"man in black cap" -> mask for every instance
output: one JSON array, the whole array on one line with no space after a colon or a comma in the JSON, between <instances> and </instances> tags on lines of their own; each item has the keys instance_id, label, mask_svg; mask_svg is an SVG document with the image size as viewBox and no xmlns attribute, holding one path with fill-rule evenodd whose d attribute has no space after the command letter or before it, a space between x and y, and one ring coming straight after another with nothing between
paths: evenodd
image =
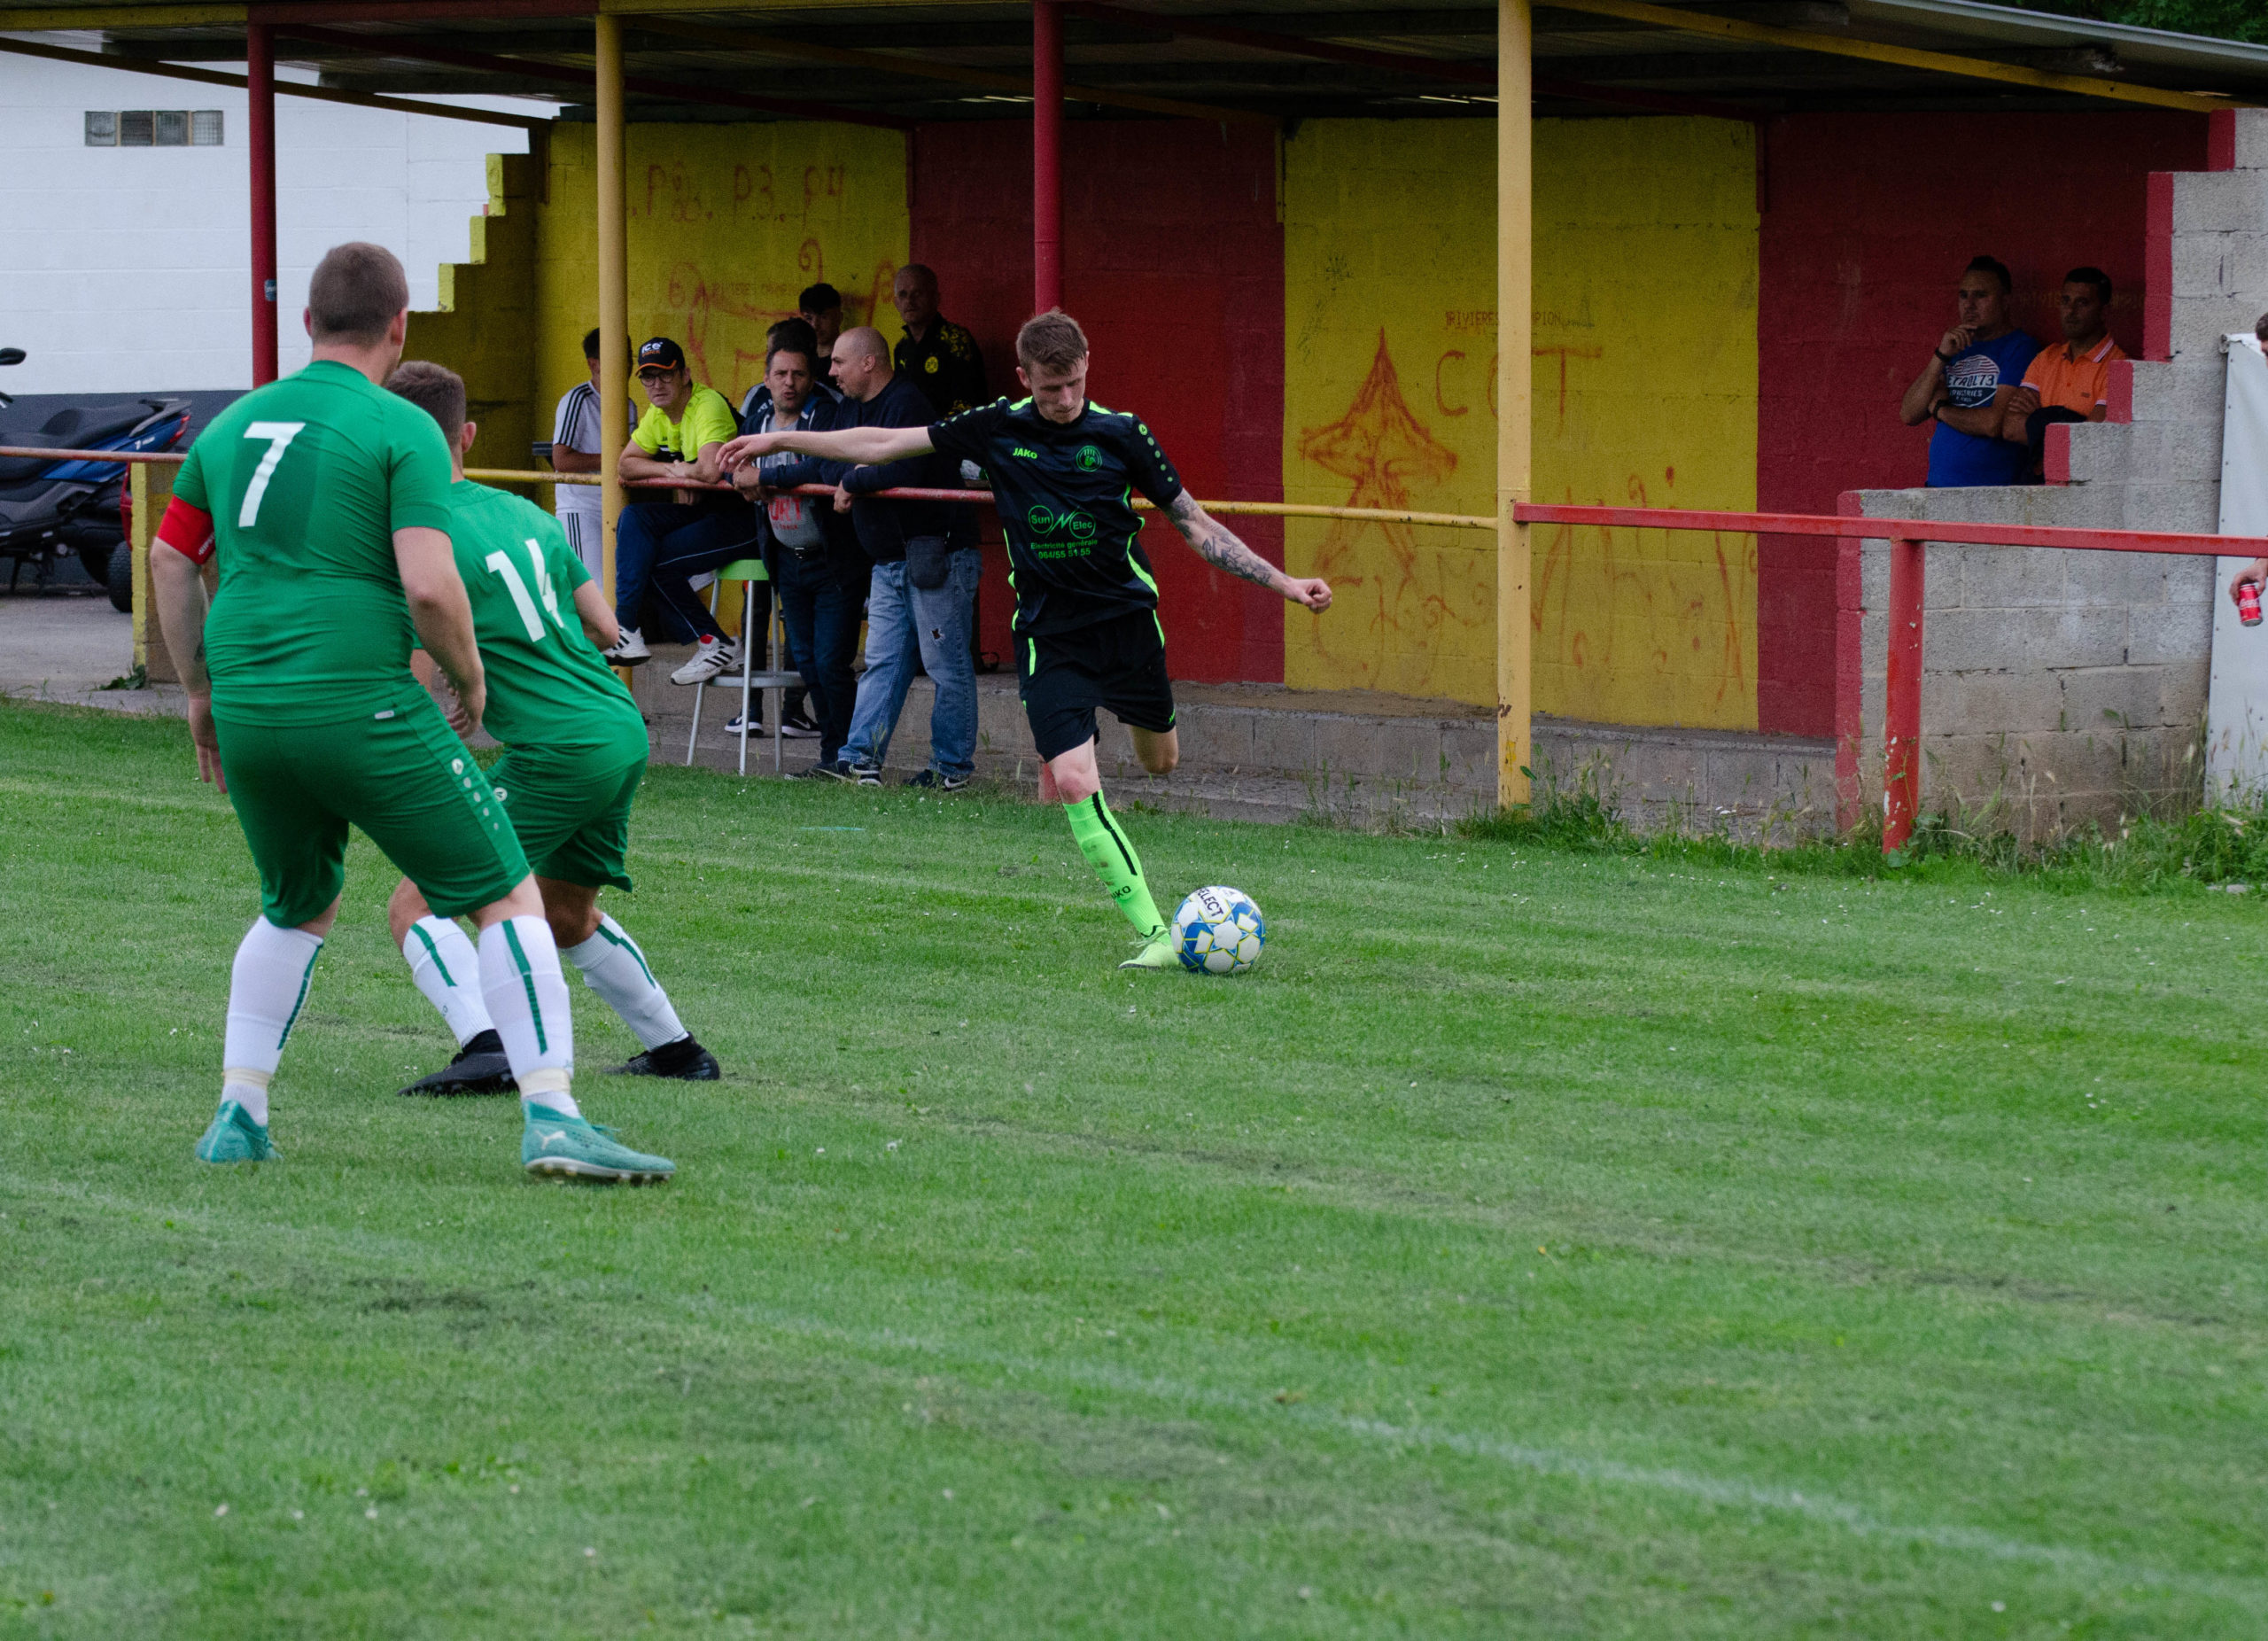
<instances>
[{"instance_id":1,"label":"man in black cap","mask_svg":"<svg viewBox=\"0 0 2268 1641\"><path fill-rule=\"evenodd\" d=\"M624 509L617 530L617 611L624 631L606 658L621 665L638 665L651 656L638 625L649 591L661 600L676 623L691 629L698 642L695 657L672 675L673 683L705 682L737 663L738 651L688 585L690 576L756 552L758 531L752 510L727 494L680 502L660 499L665 493L649 489L631 493L656 497ZM649 404L617 463L621 479L717 481L725 477L718 453L739 432L730 403L715 389L694 383L682 350L673 339L656 337L640 346L635 369Z\"/></svg>"}]
</instances>

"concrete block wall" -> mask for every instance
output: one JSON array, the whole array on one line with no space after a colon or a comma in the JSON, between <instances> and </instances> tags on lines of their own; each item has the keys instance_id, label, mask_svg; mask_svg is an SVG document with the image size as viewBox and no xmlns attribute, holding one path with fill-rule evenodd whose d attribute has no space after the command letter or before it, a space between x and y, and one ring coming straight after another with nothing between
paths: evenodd
<instances>
[{"instance_id":1,"label":"concrete block wall","mask_svg":"<svg viewBox=\"0 0 2268 1641\"><path fill-rule=\"evenodd\" d=\"M520 470L535 467L529 445L549 435L548 406L538 409L532 390L540 323L537 292L526 271L535 264L536 209L544 181L542 156L493 154L488 159L490 198L483 214L470 220L470 261L439 267L439 310L413 313L404 357L442 362L465 377L469 416L480 428L470 465Z\"/></svg>"},{"instance_id":2,"label":"concrete block wall","mask_svg":"<svg viewBox=\"0 0 2268 1641\"><path fill-rule=\"evenodd\" d=\"M1997 801L2011 824L2031 834L2194 799L2202 790L2201 739L2209 679L2215 577L2212 559L1935 545L1927 548L1922 696L1924 809L1974 810ZM2107 421L2050 430L2047 486L2034 488L1854 492L1845 507L1867 517L2211 533L2218 528L2225 371L2221 338L2252 327L2268 306L2268 109L2213 114L2212 172L2154 174L2149 189L2149 284L2145 301L2146 358L2113 365ZM1848 668L1837 716L1841 739L1857 746L1856 770L1845 766L1846 795L1880 804L1889 543L1870 539L1860 549L1860 665Z\"/></svg>"}]
</instances>

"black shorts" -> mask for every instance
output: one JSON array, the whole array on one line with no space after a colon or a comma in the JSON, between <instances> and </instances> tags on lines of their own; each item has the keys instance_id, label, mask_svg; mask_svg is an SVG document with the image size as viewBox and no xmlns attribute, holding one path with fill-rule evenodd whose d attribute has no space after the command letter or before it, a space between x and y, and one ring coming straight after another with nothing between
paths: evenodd
<instances>
[{"instance_id":1,"label":"black shorts","mask_svg":"<svg viewBox=\"0 0 2268 1641\"><path fill-rule=\"evenodd\" d=\"M1129 727L1161 734L1175 727L1176 713L1161 624L1153 611L1138 611L1061 634L1016 638L1020 692L1040 758L1050 761L1096 737L1098 708L1106 708Z\"/></svg>"}]
</instances>

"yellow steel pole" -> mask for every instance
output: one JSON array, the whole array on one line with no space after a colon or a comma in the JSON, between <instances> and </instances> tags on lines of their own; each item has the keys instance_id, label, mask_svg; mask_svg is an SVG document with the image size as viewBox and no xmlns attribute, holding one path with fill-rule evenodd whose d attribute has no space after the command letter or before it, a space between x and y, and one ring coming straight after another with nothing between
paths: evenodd
<instances>
[{"instance_id":1,"label":"yellow steel pole","mask_svg":"<svg viewBox=\"0 0 2268 1641\"><path fill-rule=\"evenodd\" d=\"M1527 803L1532 749L1530 551L1527 526L1515 523L1514 506L1529 499L1531 488L1532 263L1532 0L1499 0L1497 231L1498 238L1497 662L1498 802L1505 805Z\"/></svg>"},{"instance_id":2,"label":"yellow steel pole","mask_svg":"<svg viewBox=\"0 0 2268 1641\"><path fill-rule=\"evenodd\" d=\"M596 215L600 347L602 538L601 592L611 602L616 595L616 530L625 500L615 458L627 418L628 315L623 36L620 18L602 12L594 19L596 72ZM634 623L638 611L618 612L624 620Z\"/></svg>"}]
</instances>

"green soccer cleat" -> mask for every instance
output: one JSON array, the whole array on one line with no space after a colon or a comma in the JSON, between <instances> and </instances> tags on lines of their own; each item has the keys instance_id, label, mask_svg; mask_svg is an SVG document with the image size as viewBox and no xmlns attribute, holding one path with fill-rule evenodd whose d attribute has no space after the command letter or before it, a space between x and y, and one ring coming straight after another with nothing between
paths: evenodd
<instances>
[{"instance_id":1,"label":"green soccer cleat","mask_svg":"<svg viewBox=\"0 0 2268 1641\"><path fill-rule=\"evenodd\" d=\"M1118 965L1122 969L1173 970L1182 966L1170 929L1162 929L1148 937L1139 953Z\"/></svg>"},{"instance_id":2,"label":"green soccer cleat","mask_svg":"<svg viewBox=\"0 0 2268 1641\"><path fill-rule=\"evenodd\" d=\"M523 1164L527 1172L537 1176L582 1179L599 1183L655 1184L671 1178L675 1164L666 1158L638 1153L619 1143L610 1129L539 1107L527 1106L523 1143Z\"/></svg>"},{"instance_id":3,"label":"green soccer cleat","mask_svg":"<svg viewBox=\"0 0 2268 1641\"><path fill-rule=\"evenodd\" d=\"M224 1100L194 1150L197 1160L216 1164L277 1160L281 1154L271 1142L267 1126L254 1122L237 1100Z\"/></svg>"}]
</instances>

